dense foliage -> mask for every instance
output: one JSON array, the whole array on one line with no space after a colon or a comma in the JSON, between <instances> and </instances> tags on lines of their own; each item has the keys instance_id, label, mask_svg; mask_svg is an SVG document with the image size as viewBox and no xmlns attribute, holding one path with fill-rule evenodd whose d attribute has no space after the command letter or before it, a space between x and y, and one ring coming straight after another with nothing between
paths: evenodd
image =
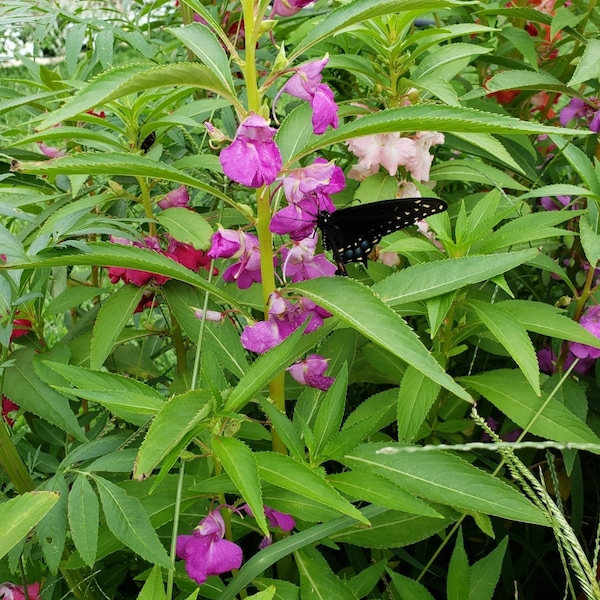
<instances>
[{"instance_id":1,"label":"dense foliage","mask_svg":"<svg viewBox=\"0 0 600 600\"><path fill-rule=\"evenodd\" d=\"M26 56L2 69L0 88L0 376L3 409L0 421L0 599L128 598L385 599L600 598L596 574L598 506L600 307L598 300L600 245L599 88L600 14L595 1L573 0L316 0L196 0L133 2L125 13L112 2L59 8L53 3L10 0L0 7L2 29L55 56L51 61ZM449 209L382 238L374 233L403 219L377 205L360 211L361 223L338 216L324 241L319 233L341 207L409 197L443 199Z\"/></svg>"}]
</instances>

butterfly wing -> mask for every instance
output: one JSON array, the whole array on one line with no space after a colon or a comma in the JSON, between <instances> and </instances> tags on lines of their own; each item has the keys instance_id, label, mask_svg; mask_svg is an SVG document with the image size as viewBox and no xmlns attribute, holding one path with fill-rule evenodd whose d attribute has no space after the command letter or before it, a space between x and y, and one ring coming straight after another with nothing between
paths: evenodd
<instances>
[{"instance_id":1,"label":"butterfly wing","mask_svg":"<svg viewBox=\"0 0 600 600\"><path fill-rule=\"evenodd\" d=\"M345 263L354 262L366 263L368 255L383 236L411 225L420 220L447 209L446 202L433 198L407 198L386 200L343 209L330 213L323 211L317 216L317 226L321 229L324 247L332 251L335 261L338 266L338 274L346 275Z\"/></svg>"}]
</instances>

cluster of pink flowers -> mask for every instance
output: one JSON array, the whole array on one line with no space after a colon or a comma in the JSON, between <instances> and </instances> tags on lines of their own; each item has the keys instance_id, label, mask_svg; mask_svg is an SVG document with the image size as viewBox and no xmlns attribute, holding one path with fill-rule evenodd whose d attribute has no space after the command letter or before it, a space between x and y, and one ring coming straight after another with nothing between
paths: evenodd
<instances>
[{"instance_id":1,"label":"cluster of pink flowers","mask_svg":"<svg viewBox=\"0 0 600 600\"><path fill-rule=\"evenodd\" d=\"M208 576L217 575L231 570L240 568L243 556L241 547L225 538L225 524L218 507L204 518L193 531L192 535L181 535L177 536L176 551L177 557L184 560L188 576L200 585L204 583ZM295 520L289 515L265 506L264 510L271 527L280 529L284 531L291 531L295 526ZM271 542L270 536L261 541L259 548L266 548ZM248 515L253 516L250 508L246 504L242 508Z\"/></svg>"},{"instance_id":2,"label":"cluster of pink flowers","mask_svg":"<svg viewBox=\"0 0 600 600\"><path fill-rule=\"evenodd\" d=\"M353 166L348 176L360 181L378 172L381 164L393 177L397 172L399 167L403 167L416 181L428 181L430 169L433 159L429 151L432 145L443 144L445 140L443 134L436 132L418 132L412 136L403 136L399 133L393 132L355 138L347 142L348 147L359 159L358 164Z\"/></svg>"},{"instance_id":3,"label":"cluster of pink flowers","mask_svg":"<svg viewBox=\"0 0 600 600\"><path fill-rule=\"evenodd\" d=\"M322 210L332 212L336 209L329 195L345 188L344 172L331 162L318 158L312 165L291 171L282 178L282 186L288 205L274 214L269 226L273 233L290 236L292 247L281 247L281 260L274 258L274 266L281 265L282 279L295 282L322 276L334 276L337 267L322 254L315 254L317 239L314 233L318 213ZM277 291L271 295L267 319L246 327L241 336L242 345L251 352L264 353L280 343L309 319L305 333L309 333L322 325L323 319L329 317L329 313L306 298L285 298ZM219 229L213 236L209 257L236 259L224 272L223 277L226 282L235 282L242 290L250 287L253 283L261 281L260 258L258 239L255 235L241 231ZM324 375L327 365L327 359L313 355L289 368L290 375L302 384L324 390L328 389L334 379Z\"/></svg>"},{"instance_id":4,"label":"cluster of pink flowers","mask_svg":"<svg viewBox=\"0 0 600 600\"><path fill-rule=\"evenodd\" d=\"M260 115L252 113L239 125L232 143L223 149L220 153L219 159L224 172L230 179L248 187L257 188L272 184L276 179L282 167L282 160L280 151L275 140L276 129L270 126L266 119ZM321 60L312 61L293 70L293 74L283 87L278 95L284 92L309 102L313 110L312 122L314 134L322 134L330 124L334 128L338 127L337 109L331 89L325 84L321 83L322 78L321 73L328 61L328 56ZM228 138L210 123L205 123L213 141L222 142Z\"/></svg>"},{"instance_id":5,"label":"cluster of pink flowers","mask_svg":"<svg viewBox=\"0 0 600 600\"><path fill-rule=\"evenodd\" d=\"M123 238L111 237L112 243L134 246L151 250L168 257L192 270L197 272L202 268L209 270L211 261L207 254L203 251L196 249L191 245L180 242L168 234L160 236L149 236L140 241L133 241ZM127 284L131 283L141 287L151 282L160 286L170 279L169 277L135 269L120 267L107 267L110 280L114 284L121 280ZM161 244L165 240L167 248L163 250Z\"/></svg>"}]
</instances>

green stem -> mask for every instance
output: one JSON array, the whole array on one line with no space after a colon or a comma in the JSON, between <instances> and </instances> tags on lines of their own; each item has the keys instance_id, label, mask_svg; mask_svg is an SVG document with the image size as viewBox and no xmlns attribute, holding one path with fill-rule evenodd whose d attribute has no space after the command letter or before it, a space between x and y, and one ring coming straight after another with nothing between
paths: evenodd
<instances>
[{"instance_id":1,"label":"green stem","mask_svg":"<svg viewBox=\"0 0 600 600\"><path fill-rule=\"evenodd\" d=\"M33 481L21 457L13 443L9 431L9 427L2 418L0 425L0 463L13 485L16 491L21 494L34 490L35 486Z\"/></svg>"},{"instance_id":2,"label":"green stem","mask_svg":"<svg viewBox=\"0 0 600 600\"><path fill-rule=\"evenodd\" d=\"M258 91L256 65L256 56L255 51L256 47L257 35L260 22L257 18L255 22L254 7L255 4L253 0L242 0L243 13L245 33L245 61L242 67L245 81L245 85L248 101L248 111L258 113L260 109L261 99Z\"/></svg>"},{"instance_id":3,"label":"green stem","mask_svg":"<svg viewBox=\"0 0 600 600\"><path fill-rule=\"evenodd\" d=\"M156 236L156 225L154 221L154 217L153 213L151 200L148 186L147 186L145 178L141 177L136 177L137 180L140 187L143 207L146 218L149 219L149 236Z\"/></svg>"},{"instance_id":4,"label":"green stem","mask_svg":"<svg viewBox=\"0 0 600 600\"><path fill-rule=\"evenodd\" d=\"M184 475L185 473L185 463L181 460L176 493L172 533L170 555L173 565L176 557L176 546L178 531ZM166 600L171 600L173 595L173 590L175 569L174 566L168 571L167 578Z\"/></svg>"}]
</instances>

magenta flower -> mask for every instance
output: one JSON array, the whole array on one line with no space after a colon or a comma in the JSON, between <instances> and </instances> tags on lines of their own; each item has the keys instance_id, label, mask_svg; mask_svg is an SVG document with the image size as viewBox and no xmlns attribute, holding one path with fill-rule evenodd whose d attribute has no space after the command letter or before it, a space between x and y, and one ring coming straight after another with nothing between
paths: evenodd
<instances>
[{"instance_id":1,"label":"magenta flower","mask_svg":"<svg viewBox=\"0 0 600 600\"><path fill-rule=\"evenodd\" d=\"M303 8L315 0L274 0L273 5L273 15L287 16L291 16L299 12Z\"/></svg>"},{"instance_id":2,"label":"magenta flower","mask_svg":"<svg viewBox=\"0 0 600 600\"><path fill-rule=\"evenodd\" d=\"M187 208L189 201L189 194L185 185L181 185L180 187L173 190L166 194L164 198L158 202L158 206L162 209L166 209L172 207L182 207Z\"/></svg>"},{"instance_id":3,"label":"magenta flower","mask_svg":"<svg viewBox=\"0 0 600 600\"><path fill-rule=\"evenodd\" d=\"M579 321L580 325L582 326L596 337L600 339L600 305L595 305L587 308L585 312L581 317ZM600 356L600 349L598 348L575 342L569 342L569 349L575 356L581 359L589 358L596 359Z\"/></svg>"},{"instance_id":4,"label":"magenta flower","mask_svg":"<svg viewBox=\"0 0 600 600\"><path fill-rule=\"evenodd\" d=\"M221 151L219 159L225 174L234 181L252 188L258 188L264 185L269 185L274 182L282 166L282 159L279 149L273 140L276 130L268 125L267 121L262 116L255 114L251 114L239 126L232 144Z\"/></svg>"},{"instance_id":5,"label":"magenta flower","mask_svg":"<svg viewBox=\"0 0 600 600\"><path fill-rule=\"evenodd\" d=\"M554 201L550 196L545 196L540 198L540 203L543 208L547 211L552 211L559 210L564 207L567 207L571 202L571 196L562 195L558 195L555 197L558 202ZM575 205L571 205L571 209L575 209Z\"/></svg>"},{"instance_id":6,"label":"magenta flower","mask_svg":"<svg viewBox=\"0 0 600 600\"><path fill-rule=\"evenodd\" d=\"M267 506L264 506L265 514L269 522L271 527L276 527L284 531L291 531L296 525L295 521L291 515L284 513L278 511Z\"/></svg>"},{"instance_id":7,"label":"magenta flower","mask_svg":"<svg viewBox=\"0 0 600 600\"><path fill-rule=\"evenodd\" d=\"M224 271L223 276L224 281L229 282L235 282L240 289L246 289L256 282L261 282L260 259L259 241L255 235L247 233L243 233L243 243L240 254L234 256L240 260L230 266Z\"/></svg>"},{"instance_id":8,"label":"magenta flower","mask_svg":"<svg viewBox=\"0 0 600 600\"><path fill-rule=\"evenodd\" d=\"M317 236L313 235L294 243L291 249L286 248L282 249L283 264L282 268L284 280L288 278L293 282L297 282L324 276L334 276L338 267L329 261L324 254L314 255L317 242Z\"/></svg>"},{"instance_id":9,"label":"magenta flower","mask_svg":"<svg viewBox=\"0 0 600 600\"><path fill-rule=\"evenodd\" d=\"M58 148L49 146L42 142L38 142L38 146L41 152L47 157L52 159L66 156L66 152Z\"/></svg>"},{"instance_id":10,"label":"magenta flower","mask_svg":"<svg viewBox=\"0 0 600 600\"><path fill-rule=\"evenodd\" d=\"M317 135L322 135L330 124L333 129L338 129L339 121L337 112L339 108L335 102L333 91L325 84L320 84L317 88L313 97L310 102L311 107L313 111L312 120L313 133Z\"/></svg>"},{"instance_id":11,"label":"magenta flower","mask_svg":"<svg viewBox=\"0 0 600 600\"><path fill-rule=\"evenodd\" d=\"M278 345L309 319L305 334L314 331L323 324L323 319L330 316L329 312L304 297L300 297L295 304L276 291L271 294L268 311L269 315L267 321L259 321L252 325L245 328L241 336L241 343L245 349L258 353L263 353Z\"/></svg>"},{"instance_id":12,"label":"magenta flower","mask_svg":"<svg viewBox=\"0 0 600 600\"><path fill-rule=\"evenodd\" d=\"M218 231L214 233L211 239L211 247L208 253L209 258L239 258L245 245L245 236L244 232L237 230L227 230L219 227Z\"/></svg>"},{"instance_id":13,"label":"magenta flower","mask_svg":"<svg viewBox=\"0 0 600 600\"><path fill-rule=\"evenodd\" d=\"M289 171L282 180L283 189L288 202L299 202L308 194L312 192L331 194L342 191L345 187L345 179L342 169L332 162L319 157L315 159L313 164L305 167Z\"/></svg>"},{"instance_id":14,"label":"magenta flower","mask_svg":"<svg viewBox=\"0 0 600 600\"><path fill-rule=\"evenodd\" d=\"M220 228L212 237L211 248L207 254L208 258L234 258L239 260L227 268L223 274L225 282L236 282L240 289L247 289L255 282L261 282L259 241L255 235L237 230L227 230Z\"/></svg>"},{"instance_id":15,"label":"magenta flower","mask_svg":"<svg viewBox=\"0 0 600 600\"><path fill-rule=\"evenodd\" d=\"M326 55L323 59L309 62L297 68L295 74L287 81L274 100L274 105L282 93L286 92L293 96L309 102L313 111L312 120L313 132L318 135L322 134L330 124L335 130L339 124L337 112L338 108L334 100L333 91L325 84L321 83L322 77L321 72L328 62L330 58Z\"/></svg>"},{"instance_id":16,"label":"magenta flower","mask_svg":"<svg viewBox=\"0 0 600 600\"><path fill-rule=\"evenodd\" d=\"M331 199L326 193L313 192L307 195L299 202L291 203L286 207L274 214L269 225L271 232L281 234L279 235L289 234L292 240L298 241L310 236L315 231L317 217L320 211L334 212L336 208Z\"/></svg>"},{"instance_id":17,"label":"magenta flower","mask_svg":"<svg viewBox=\"0 0 600 600\"><path fill-rule=\"evenodd\" d=\"M25 600L27 596L30 600L40 600L39 590L40 592L40 584L38 583L27 585L27 595L26 597L24 587L8 582L0 584L0 600Z\"/></svg>"},{"instance_id":18,"label":"magenta flower","mask_svg":"<svg viewBox=\"0 0 600 600\"><path fill-rule=\"evenodd\" d=\"M295 521L291 515L277 511L265 505L264 508L264 513L268 520L271 527L275 528L279 528L283 531L290 531L296 526ZM267 536L259 543L259 549L263 549L271 544L272 541L271 536ZM249 516L253 517L254 515L248 504L245 504L240 508L245 511Z\"/></svg>"},{"instance_id":19,"label":"magenta flower","mask_svg":"<svg viewBox=\"0 0 600 600\"><path fill-rule=\"evenodd\" d=\"M546 347L537 351L537 355L540 371L550 374L556 373L556 362L557 358L552 349ZM573 371L582 375L586 375L593 366L594 360L590 358L579 359ZM573 363L577 357L569 350L564 363L564 369L567 370Z\"/></svg>"},{"instance_id":20,"label":"magenta flower","mask_svg":"<svg viewBox=\"0 0 600 600\"><path fill-rule=\"evenodd\" d=\"M569 104L560 111L559 120L562 126L566 127L569 122L574 119L583 119L588 121L588 128L595 133L600 133L600 111L598 107L599 98L590 98L586 101L580 98L573 97L569 102Z\"/></svg>"},{"instance_id":21,"label":"magenta flower","mask_svg":"<svg viewBox=\"0 0 600 600\"><path fill-rule=\"evenodd\" d=\"M189 577L200 585L204 583L208 576L217 575L240 567L242 562L242 549L236 544L224 538L225 532L225 525L222 517L217 509L207 515L199 524L191 535L181 535L177 536L176 556L186 561L186 571Z\"/></svg>"},{"instance_id":22,"label":"magenta flower","mask_svg":"<svg viewBox=\"0 0 600 600\"><path fill-rule=\"evenodd\" d=\"M287 370L296 381L301 384L324 391L328 390L334 382L334 378L323 375L328 365L328 360L321 356L314 354L308 356L306 359L299 361L287 368Z\"/></svg>"}]
</instances>

